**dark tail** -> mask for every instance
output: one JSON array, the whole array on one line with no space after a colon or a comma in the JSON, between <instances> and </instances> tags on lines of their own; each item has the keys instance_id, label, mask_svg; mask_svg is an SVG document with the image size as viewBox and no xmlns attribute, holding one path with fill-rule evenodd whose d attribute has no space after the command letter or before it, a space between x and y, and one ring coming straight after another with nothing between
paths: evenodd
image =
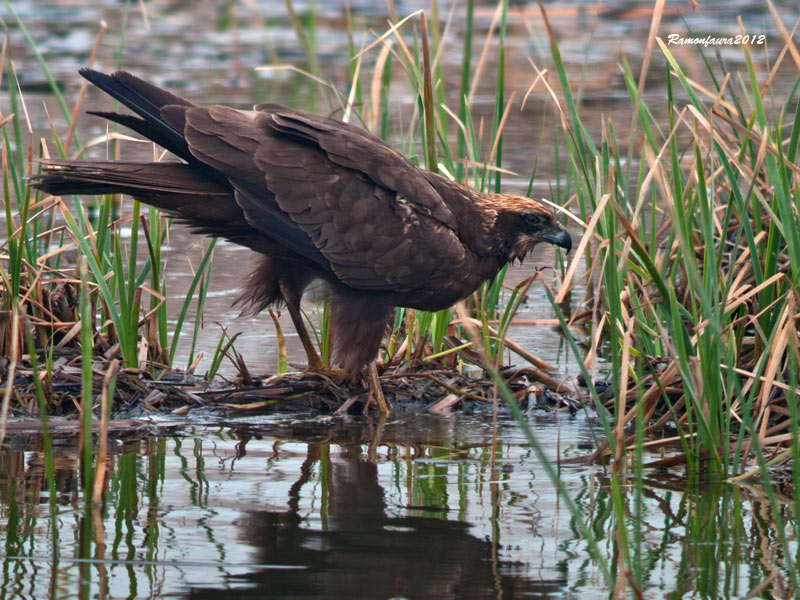
<instances>
[{"instance_id":1,"label":"dark tail","mask_svg":"<svg viewBox=\"0 0 800 600\"><path fill-rule=\"evenodd\" d=\"M175 105L189 108L196 105L172 93L157 87L124 71L119 71L110 75L85 68L80 70L80 74L96 86L136 113L141 118L110 112L93 112L89 113L117 122L137 132L191 163L198 163L189 150L183 131L176 128L165 121L160 110L165 106Z\"/></svg>"},{"instance_id":2,"label":"dark tail","mask_svg":"<svg viewBox=\"0 0 800 600\"><path fill-rule=\"evenodd\" d=\"M199 174L192 165L174 162L150 163L103 161L52 160L42 162L42 172L30 177L30 186L55 195L124 193L138 198L175 216L199 225L216 222L222 224L242 221L242 213L234 201L230 190Z\"/></svg>"}]
</instances>

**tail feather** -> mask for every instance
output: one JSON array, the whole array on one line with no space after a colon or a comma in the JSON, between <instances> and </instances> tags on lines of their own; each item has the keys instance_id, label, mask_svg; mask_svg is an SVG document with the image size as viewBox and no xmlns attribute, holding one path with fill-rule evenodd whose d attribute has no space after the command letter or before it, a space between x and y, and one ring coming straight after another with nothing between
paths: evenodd
<instances>
[{"instance_id":1,"label":"tail feather","mask_svg":"<svg viewBox=\"0 0 800 600\"><path fill-rule=\"evenodd\" d=\"M136 162L51 160L42 162L42 173L30 177L30 186L55 195L124 193L143 200L155 206L199 225L216 221L221 224L241 222L243 214L234 200L230 190L201 175L190 165L176 162L146 163Z\"/></svg>"},{"instance_id":2,"label":"tail feather","mask_svg":"<svg viewBox=\"0 0 800 600\"><path fill-rule=\"evenodd\" d=\"M95 112L91 113L121 124L134 130L162 146L190 163L200 164L191 154L182 129L173 127L162 116L161 109L166 106L181 106L187 108L196 106L189 101L123 71L119 71L110 75L84 67L80 72L82 76L136 113L140 118L122 114L105 112Z\"/></svg>"},{"instance_id":3,"label":"tail feather","mask_svg":"<svg viewBox=\"0 0 800 600\"><path fill-rule=\"evenodd\" d=\"M192 155L184 137L178 142L171 136L165 136L162 128L159 123L153 124L145 120L132 115L112 112L94 111L87 111L87 114L101 117L119 124L136 132L166 149L179 157L196 166L202 166Z\"/></svg>"}]
</instances>

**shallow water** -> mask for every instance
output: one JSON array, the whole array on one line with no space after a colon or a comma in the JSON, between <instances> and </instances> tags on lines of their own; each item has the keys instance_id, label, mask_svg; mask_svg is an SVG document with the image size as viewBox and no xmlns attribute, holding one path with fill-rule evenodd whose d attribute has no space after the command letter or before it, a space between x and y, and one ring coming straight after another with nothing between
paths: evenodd
<instances>
[{"instance_id":1,"label":"shallow water","mask_svg":"<svg viewBox=\"0 0 800 600\"><path fill-rule=\"evenodd\" d=\"M589 598L609 595L599 566L588 558L587 545L517 426L502 414L494 453L490 414L393 415L387 423L351 417L282 416L139 424L141 432L119 431L113 436L107 498L101 508L82 505L76 438L62 435L54 441L55 495L51 508L39 436L12 431L0 452L0 528L3 546L0 598L145 597L238 597L323 598ZM125 42L120 39L125 2L12 1L70 102L81 84L75 70L84 65L102 18L110 25L98 54L97 68L112 70L121 46L121 66L199 102L218 102L245 107L257 102L276 101L327 112L314 86L297 74L252 70L273 60L296 64L303 56L280 1L235 3L236 27L230 25L230 3L192 2L131 3ZM562 467L558 473L598 540L601 554L614 563L621 530L627 532L644 598L743 597L764 583L763 597L781 596L788 586L773 509L758 488L689 481L682 476L647 470L641 489L622 481L624 525L617 528L608 478L600 467ZM583 119L598 138L603 119L613 120L618 137L630 126L630 107L618 66L620 48L637 70L649 26L648 2L603 4L598 18L594 1L547 5L569 73L581 76ZM218 323L243 333L236 346L257 373L275 370L275 334L268 318L238 318L229 303L247 269L246 252L230 244L219 244L199 346L208 358L219 339ZM504 166L520 174L504 178L506 191L523 191L534 163L538 163L533 195L549 196L557 153L551 142L554 118L540 87L522 110L511 110L504 140ZM768 32L770 45L752 56L759 70L780 51L780 39L762 3L712 2L694 15L684 3L668 3L661 32L686 32L683 18L697 34L737 34L736 16L742 13L745 28ZM535 7L512 4L507 43L507 94L524 95L535 76L527 57L550 68L544 28ZM48 113L61 135L66 129L41 72L3 5L0 14L10 27L9 43L36 136L50 139ZM559 377L574 377L578 369L556 333L541 323L553 315L538 283L520 312L511 337L558 368ZM317 2L316 38L322 71L339 89L347 93L347 36L343 3ZM588 417L535 412L528 417L551 460L583 454L594 446ZM170 294L180 300L199 258L202 241L175 227L170 235ZM401 144L415 102L401 76L393 78L392 117L394 141ZM473 100L477 118L492 114L496 47L494 42ZM387 11L368 2L350 2L356 31L385 31ZM649 109L664 113L663 60L655 60L644 92ZM474 55L477 59L495 7L477 2ZM690 76L702 82L704 69L693 48L673 49ZM459 61L443 53L446 97L454 106ZM82 116L77 130L84 142L106 132L100 120ZM547 248L511 276L517 280L532 271L530 264L553 265L554 252ZM718 55L732 71L743 69L741 51L723 47ZM788 29L799 13L794 1L774 2ZM286 318L290 363L306 361ZM83 108L110 109L110 103L91 89ZM778 71L774 91L792 86L794 71ZM458 49L463 20L458 4L451 26ZM126 156L147 156L152 150L132 143L123 147ZM430 3L397 2L401 16ZM792 497L778 496L776 507L786 514ZM7 115L7 90L0 88L0 110ZM104 156L104 145L87 149L88 156ZM443 28L449 4L440 5ZM186 345L177 364L189 359ZM301 16L309 5L294 3Z\"/></svg>"},{"instance_id":2,"label":"shallow water","mask_svg":"<svg viewBox=\"0 0 800 600\"><path fill-rule=\"evenodd\" d=\"M125 436L114 446L110 471L110 493L105 508L85 514L77 498L77 455L74 440L59 442L55 453L58 516L51 520L41 455L34 450L3 453L2 512L21 517L18 528L6 529L5 577L0 591L23 598L69 597L78 589L88 597L210 596L225 589L228 597L325 598L490 598L523 594L552 598L582 579L581 589L591 590L597 575L583 559L569 566L563 551L581 553L568 519L531 452L510 423L501 423L493 466L491 420L482 415L455 418L415 415L390 419L385 425L360 418L250 418L183 427L179 436L125 441ZM582 419L545 417L541 426L567 441L549 450L551 457L578 453L577 445L589 445L590 433ZM571 487L585 489L590 482L576 469L564 473ZM16 444L36 445L37 439L17 437ZM104 544L82 545L87 536Z\"/></svg>"},{"instance_id":3,"label":"shallow water","mask_svg":"<svg viewBox=\"0 0 800 600\"><path fill-rule=\"evenodd\" d=\"M501 417L493 452L491 418L486 414L442 416L402 414L383 424L374 418L290 416L229 419L190 424L163 421L147 428L149 433L117 432L110 452L107 502L87 510L80 500L76 438L59 438L54 445L55 501L51 510L39 437L18 432L10 437L11 448L0 455L0 511L4 542L1 598L246 597L293 598L590 598L606 596L602 573L591 559L569 513L514 423ZM641 537L640 561L647 598L686 597L740 597L770 576L775 590L782 584L781 553L768 503L755 489L687 482L650 473L638 501L632 487L623 484L629 535ZM608 480L594 469L562 467L559 475L597 536L601 551L612 557L614 517ZM584 418L534 412L530 419L551 460L584 454L592 445L591 430Z\"/></svg>"}]
</instances>

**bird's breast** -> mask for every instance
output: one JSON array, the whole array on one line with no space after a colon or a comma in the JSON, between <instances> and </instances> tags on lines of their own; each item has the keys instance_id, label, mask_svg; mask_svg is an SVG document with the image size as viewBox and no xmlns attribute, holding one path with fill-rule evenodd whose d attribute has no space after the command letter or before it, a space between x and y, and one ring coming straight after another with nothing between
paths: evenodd
<instances>
[{"instance_id":1,"label":"bird's breast","mask_svg":"<svg viewBox=\"0 0 800 600\"><path fill-rule=\"evenodd\" d=\"M442 310L451 306L475 292L483 282L495 276L502 265L494 261L473 261L469 267L455 271L447 277L437 280L434 284L405 293L397 294L397 305L409 308L432 311Z\"/></svg>"}]
</instances>

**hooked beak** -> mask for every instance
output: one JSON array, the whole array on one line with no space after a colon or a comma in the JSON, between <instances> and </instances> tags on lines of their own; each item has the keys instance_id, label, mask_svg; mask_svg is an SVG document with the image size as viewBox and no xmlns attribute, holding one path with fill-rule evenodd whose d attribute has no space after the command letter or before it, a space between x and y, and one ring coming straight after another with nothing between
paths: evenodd
<instances>
[{"instance_id":1,"label":"hooked beak","mask_svg":"<svg viewBox=\"0 0 800 600\"><path fill-rule=\"evenodd\" d=\"M568 255L572 247L572 240L570 235L566 230L562 230L555 235L543 237L543 239L549 242L566 250L566 252Z\"/></svg>"}]
</instances>

